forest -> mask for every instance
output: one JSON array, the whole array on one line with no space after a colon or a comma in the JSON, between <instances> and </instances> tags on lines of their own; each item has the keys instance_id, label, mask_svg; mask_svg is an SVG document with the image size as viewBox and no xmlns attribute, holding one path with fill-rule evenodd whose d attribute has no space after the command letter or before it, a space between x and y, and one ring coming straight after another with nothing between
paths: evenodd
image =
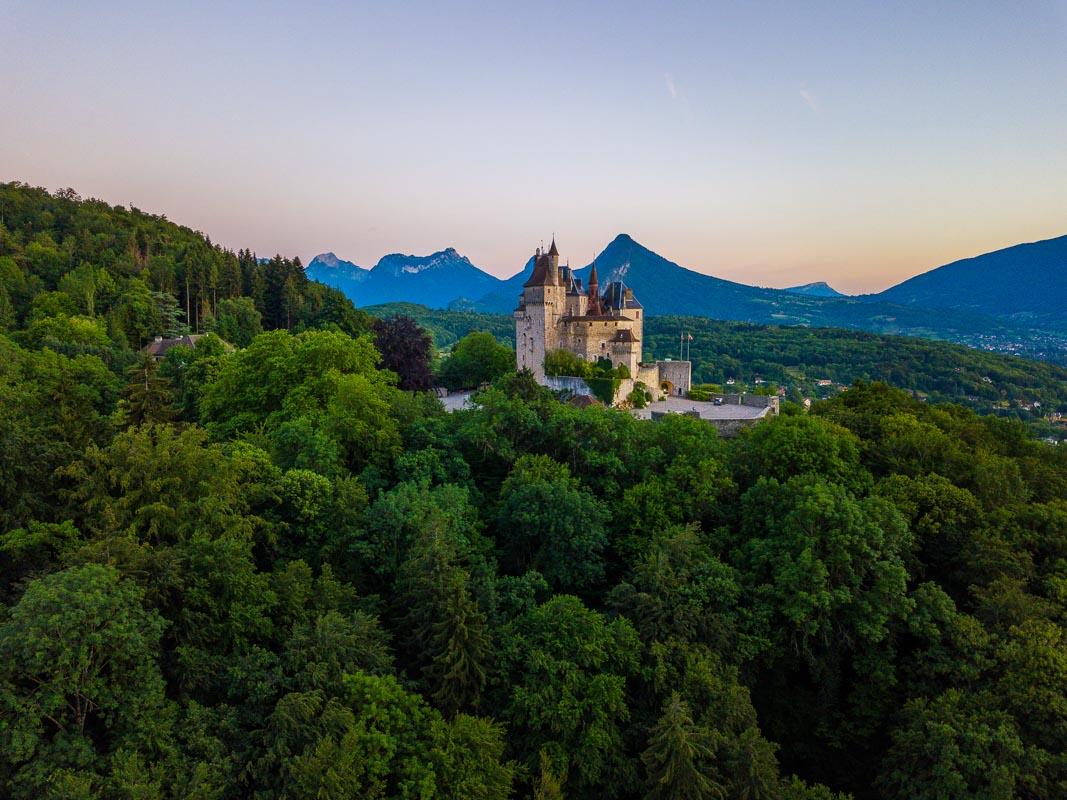
<instances>
[{"instance_id":1,"label":"forest","mask_svg":"<svg viewBox=\"0 0 1067 800\"><path fill-rule=\"evenodd\" d=\"M915 398L882 382L863 382L805 411L786 402L782 415L728 441L699 420L678 415L650 423L605 407L575 408L502 363L505 348L486 333L459 339L456 363L438 360L430 333L407 315L367 316L338 294L304 280L298 261L227 251L159 216L10 183L0 191L0 794L12 798L421 798L563 798L801 800L1067 797L1067 449L1034 439L1022 422ZM448 414L429 389L450 371L455 382L485 384L473 408ZM204 333L193 347L172 347L159 362L139 352L154 336L188 330Z\"/></svg>"}]
</instances>

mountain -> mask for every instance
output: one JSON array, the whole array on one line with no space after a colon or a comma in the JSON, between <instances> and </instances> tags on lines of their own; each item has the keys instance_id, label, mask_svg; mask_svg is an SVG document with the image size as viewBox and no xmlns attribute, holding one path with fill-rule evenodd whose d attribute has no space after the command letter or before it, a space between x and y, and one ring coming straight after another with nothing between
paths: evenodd
<instances>
[{"instance_id":1,"label":"mountain","mask_svg":"<svg viewBox=\"0 0 1067 800\"><path fill-rule=\"evenodd\" d=\"M482 271L452 247L426 256L395 254L386 255L369 271L349 262L342 261L331 253L316 257L307 267L307 277L340 289L358 306L362 306L393 302L415 302L434 308L444 308L463 299L472 300L488 294L504 282Z\"/></svg>"},{"instance_id":2,"label":"mountain","mask_svg":"<svg viewBox=\"0 0 1067 800\"><path fill-rule=\"evenodd\" d=\"M491 292L478 298L476 302L463 305L471 310L498 313L509 313L517 307L518 299L522 292L523 286L532 274L534 266L534 259L532 256L526 263L522 270L509 278L500 282Z\"/></svg>"},{"instance_id":3,"label":"mountain","mask_svg":"<svg viewBox=\"0 0 1067 800\"><path fill-rule=\"evenodd\" d=\"M352 298L358 287L366 281L370 275L371 271L352 262L339 259L334 253L328 252L316 256L309 262L305 270L307 277L340 290L348 296Z\"/></svg>"},{"instance_id":4,"label":"mountain","mask_svg":"<svg viewBox=\"0 0 1067 800\"><path fill-rule=\"evenodd\" d=\"M1067 362L1067 336L1038 334L1017 322L967 309L929 309L917 306L885 302L877 298L825 297L797 294L784 290L753 287L690 270L666 259L635 241L628 234L619 234L596 258L600 284L622 279L633 291L649 315L687 315L750 323L844 328L939 339L1062 363ZM473 305L472 310L502 312L514 309L514 297L504 306L499 291ZM587 286L590 266L575 271Z\"/></svg>"},{"instance_id":5,"label":"mountain","mask_svg":"<svg viewBox=\"0 0 1067 800\"><path fill-rule=\"evenodd\" d=\"M815 297L826 297L830 298L847 296L834 289L825 282L821 281L786 288L782 290L794 294Z\"/></svg>"},{"instance_id":6,"label":"mountain","mask_svg":"<svg viewBox=\"0 0 1067 800\"><path fill-rule=\"evenodd\" d=\"M880 293L868 296L869 300L927 307L966 310L1038 324L1051 324L1060 329L1067 327L1067 235L1056 238L1019 245L947 264L907 280Z\"/></svg>"},{"instance_id":7,"label":"mountain","mask_svg":"<svg viewBox=\"0 0 1067 800\"><path fill-rule=\"evenodd\" d=\"M357 283L361 283L369 276L370 270L352 262L340 259L332 252L316 255L307 265L307 269L317 271L334 270L349 277Z\"/></svg>"},{"instance_id":8,"label":"mountain","mask_svg":"<svg viewBox=\"0 0 1067 800\"><path fill-rule=\"evenodd\" d=\"M983 262L976 271L997 284L1006 300L999 308L992 300L993 291L980 291L964 281L941 279L942 273L953 277L962 262L926 274L880 294L857 297L820 295L834 291L823 282L784 290L749 286L691 270L662 257L625 234L618 235L596 258L600 284L623 279L650 315L686 315L749 323L842 328L937 339L1059 363L1067 363L1067 315L1063 310L1067 270L1056 271L1057 255L1067 250L1067 237L1008 250L969 260ZM534 264L531 258L519 273L503 281L480 270L451 248L428 256L388 255L369 272L339 260L334 268L328 260L308 265L308 277L339 288L359 306L396 302L415 302L437 309L450 308L470 312L511 313ZM941 302L938 308L920 304L918 292L910 294L904 288L925 278L942 289L939 295L930 287L922 302ZM590 265L575 271L587 286ZM1026 283L1025 287L1004 286L1005 280ZM1002 266L1007 278L997 275L996 265ZM956 295L945 285L960 285ZM1044 286L1049 297L1038 299ZM992 258L993 268L983 261Z\"/></svg>"}]
</instances>

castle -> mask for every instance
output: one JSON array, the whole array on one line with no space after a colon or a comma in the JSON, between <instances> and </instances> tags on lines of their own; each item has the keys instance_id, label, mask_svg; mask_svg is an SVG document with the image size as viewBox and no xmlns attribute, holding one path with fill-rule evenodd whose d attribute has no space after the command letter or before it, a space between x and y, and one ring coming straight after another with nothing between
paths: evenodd
<instances>
[{"instance_id":1,"label":"castle","mask_svg":"<svg viewBox=\"0 0 1067 800\"><path fill-rule=\"evenodd\" d=\"M580 381L560 379L545 375L545 355L561 348L591 362L607 357L614 367L625 366L630 377L622 381L616 400L627 397L637 382L643 383L657 400L664 395L684 396L690 387L690 363L686 361L659 361L649 364L642 362L643 307L623 281L610 281L601 292L595 262L592 266L587 290L568 266L560 266L555 238L546 253L537 248L532 275L524 284L518 307L514 313L517 368L530 370L539 382L549 386L580 391Z\"/></svg>"}]
</instances>

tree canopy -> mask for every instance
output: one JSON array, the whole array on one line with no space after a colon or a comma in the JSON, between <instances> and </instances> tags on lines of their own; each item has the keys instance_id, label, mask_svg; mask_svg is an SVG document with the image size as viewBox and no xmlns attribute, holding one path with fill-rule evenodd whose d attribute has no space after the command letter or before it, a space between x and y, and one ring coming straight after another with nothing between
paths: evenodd
<instances>
[{"instance_id":1,"label":"tree canopy","mask_svg":"<svg viewBox=\"0 0 1067 800\"><path fill-rule=\"evenodd\" d=\"M1062 798L1067 791L1067 449L1033 438L1023 423L917 398L883 383L859 383L805 411L797 406L730 440L699 419L673 415L654 423L605 407L575 408L512 367L512 356L487 334L462 342L442 365L479 389L468 407L449 414L423 384L427 339L406 320L375 327L342 298L303 282L297 262L226 253L198 234L143 212L7 184L0 244L0 796L16 798L421 798L742 798L746 800L873 800L877 798ZM137 352L142 341L187 329L204 333L194 347L175 346L158 362Z\"/></svg>"}]
</instances>

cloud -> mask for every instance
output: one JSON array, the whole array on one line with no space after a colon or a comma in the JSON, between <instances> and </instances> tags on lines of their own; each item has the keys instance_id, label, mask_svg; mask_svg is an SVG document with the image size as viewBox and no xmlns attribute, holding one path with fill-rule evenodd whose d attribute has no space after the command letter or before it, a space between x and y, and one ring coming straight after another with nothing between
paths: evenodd
<instances>
[{"instance_id":1,"label":"cloud","mask_svg":"<svg viewBox=\"0 0 1067 800\"><path fill-rule=\"evenodd\" d=\"M667 91L672 100L678 99L679 95L673 76L670 72L665 72L664 77Z\"/></svg>"},{"instance_id":2,"label":"cloud","mask_svg":"<svg viewBox=\"0 0 1067 800\"><path fill-rule=\"evenodd\" d=\"M821 109L817 97L807 89L802 87L799 91L800 96L808 106L812 112L817 112Z\"/></svg>"}]
</instances>

